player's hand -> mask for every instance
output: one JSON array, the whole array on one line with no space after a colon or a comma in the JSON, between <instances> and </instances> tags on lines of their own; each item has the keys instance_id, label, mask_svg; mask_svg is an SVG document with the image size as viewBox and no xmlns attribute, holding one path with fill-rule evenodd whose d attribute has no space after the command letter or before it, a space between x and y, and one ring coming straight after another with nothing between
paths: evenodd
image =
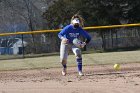
<instances>
[{"instance_id":1,"label":"player's hand","mask_svg":"<svg viewBox=\"0 0 140 93\"><path fill-rule=\"evenodd\" d=\"M84 48L86 44L84 41L80 46L82 48Z\"/></svg>"},{"instance_id":2,"label":"player's hand","mask_svg":"<svg viewBox=\"0 0 140 93\"><path fill-rule=\"evenodd\" d=\"M70 41L66 38L62 38L62 43L64 44L68 44L69 42Z\"/></svg>"}]
</instances>

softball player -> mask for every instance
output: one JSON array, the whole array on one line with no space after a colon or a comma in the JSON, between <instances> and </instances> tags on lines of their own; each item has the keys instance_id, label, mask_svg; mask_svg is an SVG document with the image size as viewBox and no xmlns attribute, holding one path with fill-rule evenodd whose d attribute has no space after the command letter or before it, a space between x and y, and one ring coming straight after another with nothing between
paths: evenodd
<instances>
[{"instance_id":1,"label":"softball player","mask_svg":"<svg viewBox=\"0 0 140 93\"><path fill-rule=\"evenodd\" d=\"M80 38L78 37L83 36L86 40L82 46L80 47L83 48L88 42L89 44L89 42L91 39L90 35L85 31L82 29L83 25L83 20L81 16L79 15L74 15L71 20L71 24L70 24L63 28L63 29L58 35L58 36L61 40L60 53L60 60L62 64L63 67L62 74L63 75L65 76L67 73L67 64L66 66L67 62L68 52L69 48L71 48L76 57L77 64L78 70L79 75L82 76L83 76L82 69L82 56L80 48L75 46L74 44L73 46L73 40L76 38Z\"/></svg>"}]
</instances>

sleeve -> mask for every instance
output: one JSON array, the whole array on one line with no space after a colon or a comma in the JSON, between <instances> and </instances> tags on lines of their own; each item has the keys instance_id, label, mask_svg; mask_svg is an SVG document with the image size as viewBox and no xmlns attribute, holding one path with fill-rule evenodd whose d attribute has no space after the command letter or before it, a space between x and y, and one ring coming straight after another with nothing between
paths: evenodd
<instances>
[{"instance_id":1,"label":"sleeve","mask_svg":"<svg viewBox=\"0 0 140 93\"><path fill-rule=\"evenodd\" d=\"M82 29L81 28L82 32L81 30L82 33L81 33L84 38L86 39L85 42L88 43L91 41L91 37L87 32Z\"/></svg>"},{"instance_id":2,"label":"sleeve","mask_svg":"<svg viewBox=\"0 0 140 93\"><path fill-rule=\"evenodd\" d=\"M58 33L58 37L61 38L59 39L66 38L65 36L67 33L68 29L67 25L66 27L62 29L60 33Z\"/></svg>"}]
</instances>

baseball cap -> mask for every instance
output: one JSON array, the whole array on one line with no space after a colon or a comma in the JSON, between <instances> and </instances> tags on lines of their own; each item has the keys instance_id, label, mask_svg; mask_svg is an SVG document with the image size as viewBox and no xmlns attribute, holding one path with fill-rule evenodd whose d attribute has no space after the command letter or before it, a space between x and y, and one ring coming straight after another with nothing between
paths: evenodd
<instances>
[{"instance_id":1,"label":"baseball cap","mask_svg":"<svg viewBox=\"0 0 140 93\"><path fill-rule=\"evenodd\" d=\"M76 18L72 20L72 23L74 24L78 23L79 25L80 23L79 19Z\"/></svg>"}]
</instances>

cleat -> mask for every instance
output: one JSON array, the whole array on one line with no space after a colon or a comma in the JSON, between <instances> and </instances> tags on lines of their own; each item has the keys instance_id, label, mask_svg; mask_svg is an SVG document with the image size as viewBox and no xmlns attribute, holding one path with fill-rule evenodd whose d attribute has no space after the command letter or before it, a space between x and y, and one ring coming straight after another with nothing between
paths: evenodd
<instances>
[{"instance_id":1,"label":"cleat","mask_svg":"<svg viewBox=\"0 0 140 93\"><path fill-rule=\"evenodd\" d=\"M62 75L65 76L66 76L67 73L65 68L63 71L62 69Z\"/></svg>"},{"instance_id":2,"label":"cleat","mask_svg":"<svg viewBox=\"0 0 140 93\"><path fill-rule=\"evenodd\" d=\"M84 76L84 75L80 70L79 72L79 76Z\"/></svg>"}]
</instances>

